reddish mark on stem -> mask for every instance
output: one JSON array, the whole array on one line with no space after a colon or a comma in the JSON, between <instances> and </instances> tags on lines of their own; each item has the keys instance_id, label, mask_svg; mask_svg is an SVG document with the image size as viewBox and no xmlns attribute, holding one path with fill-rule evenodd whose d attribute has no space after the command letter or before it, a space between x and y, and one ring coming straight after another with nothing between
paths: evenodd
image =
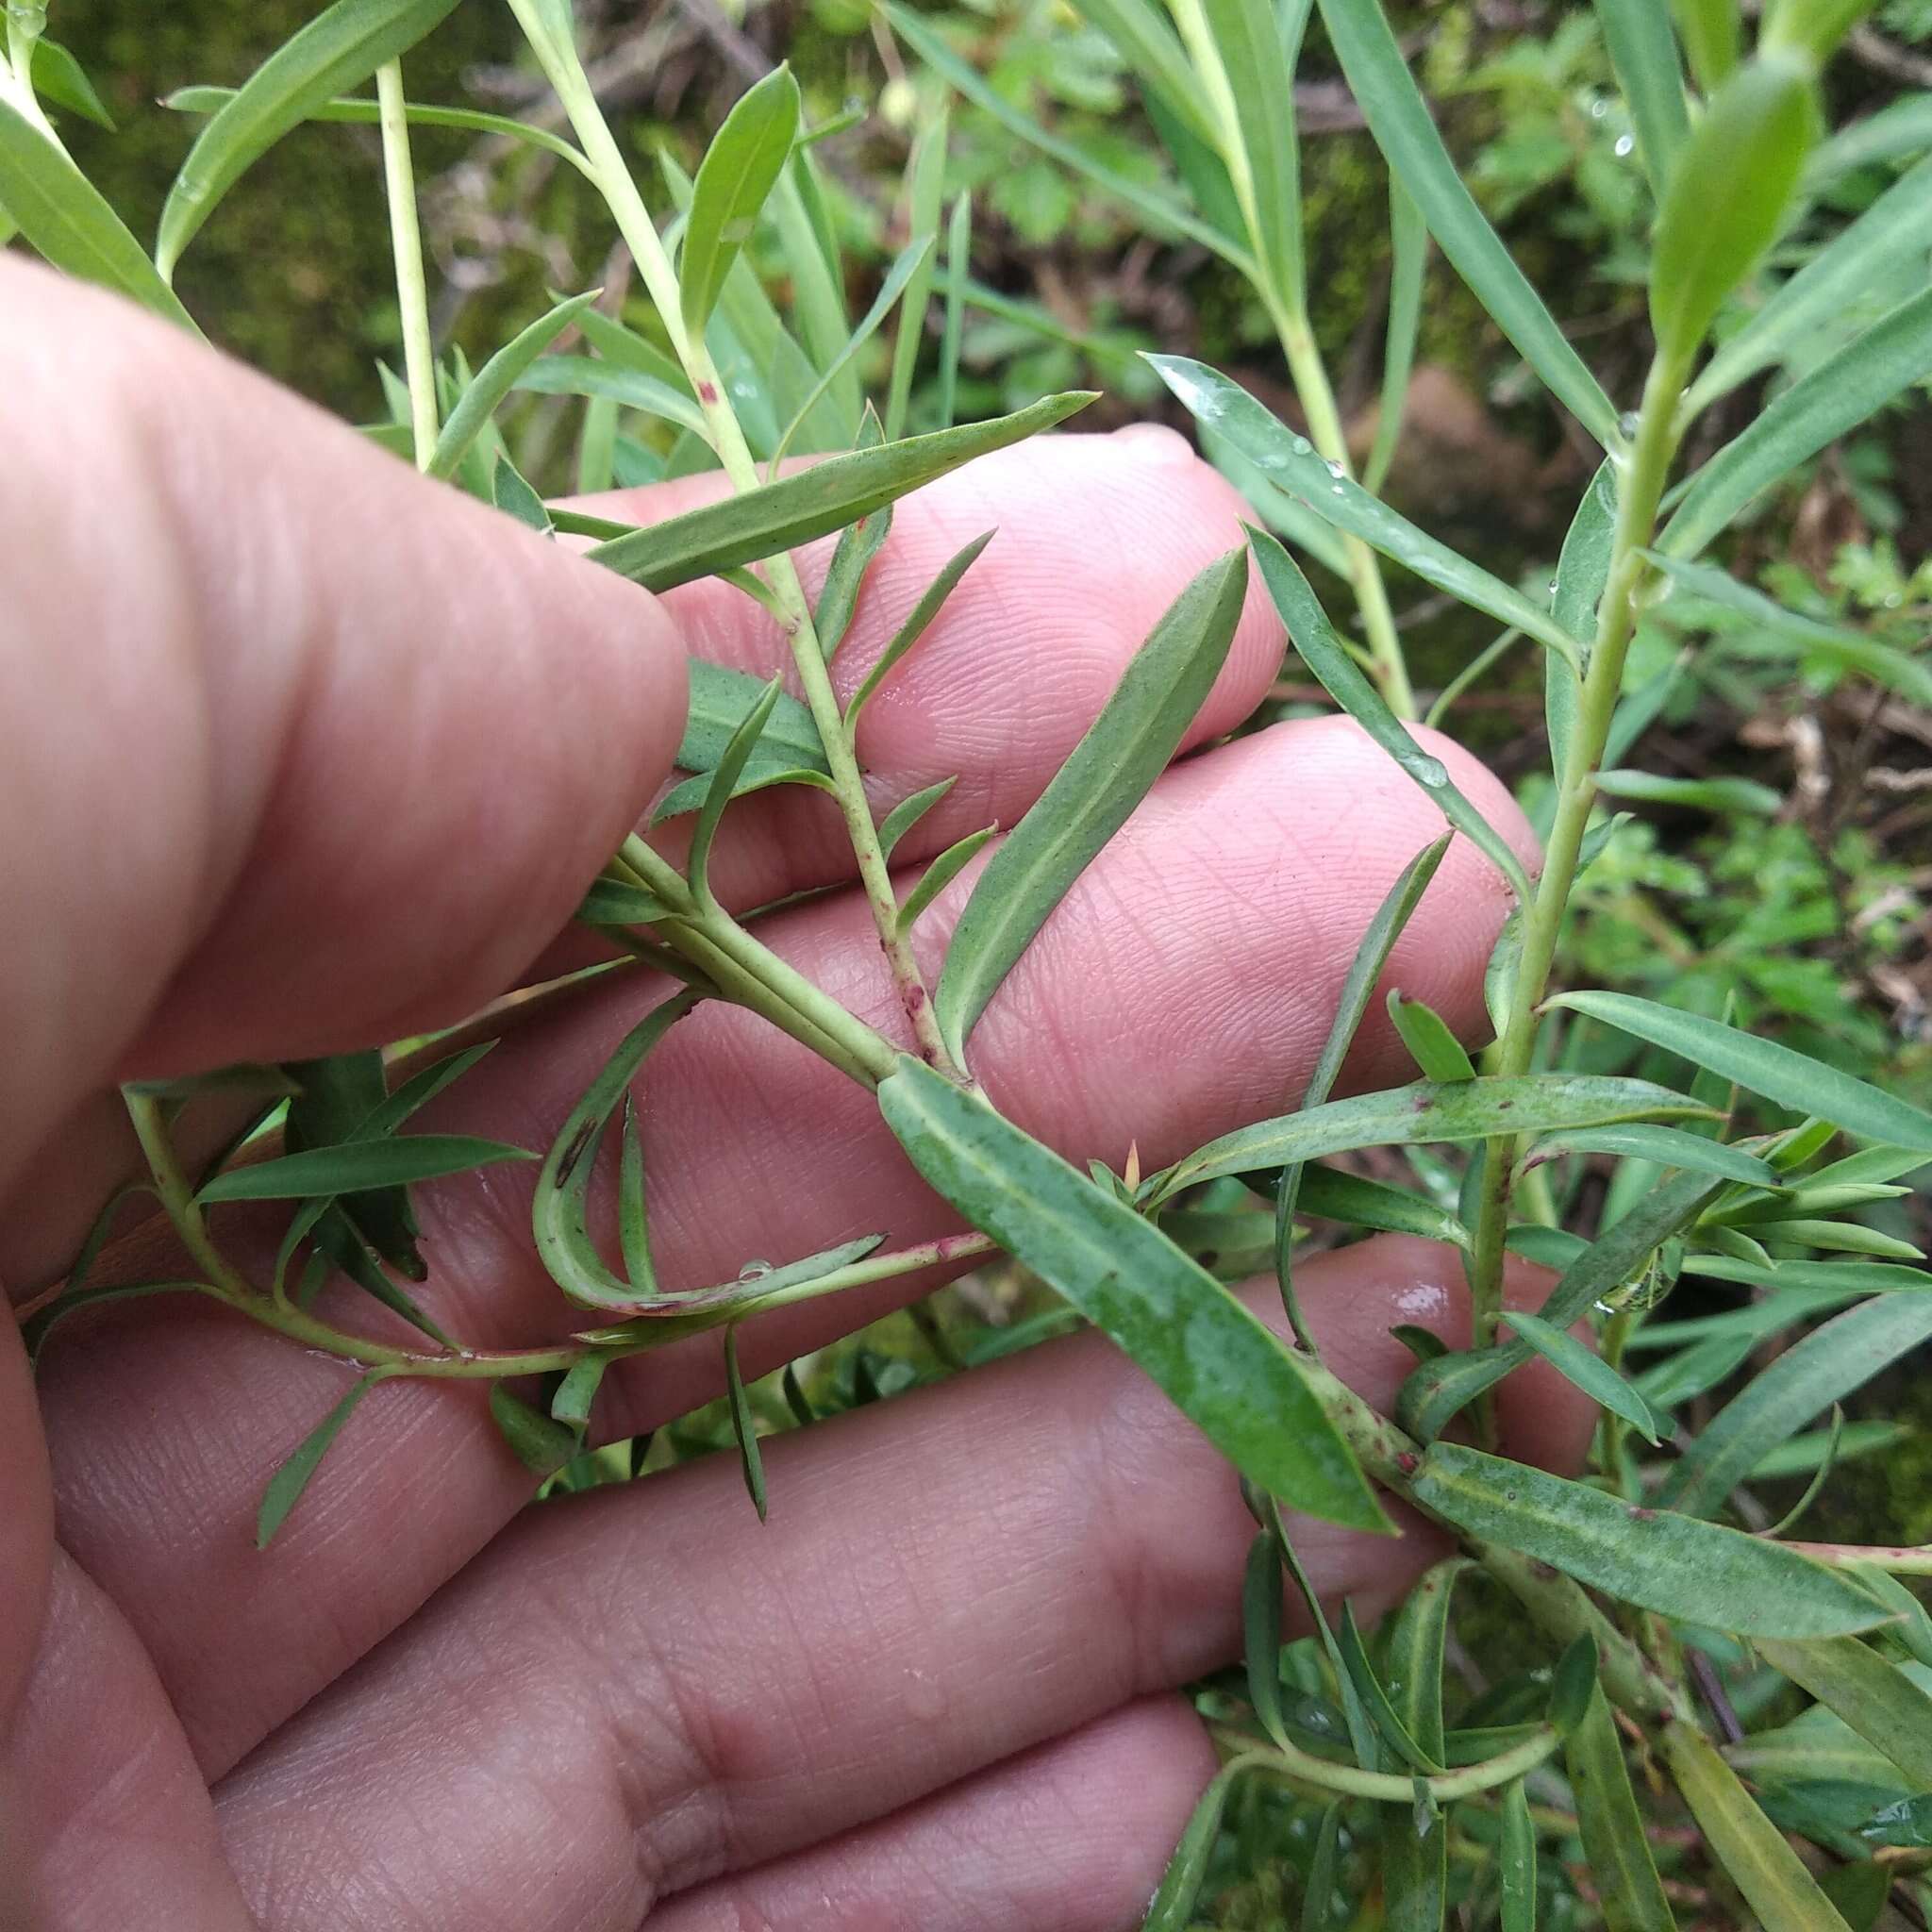
<instances>
[{"instance_id":1,"label":"reddish mark on stem","mask_svg":"<svg viewBox=\"0 0 1932 1932\"><path fill-rule=\"evenodd\" d=\"M928 996L923 984L914 982L907 988L905 998L908 1009L915 1013L924 1008Z\"/></svg>"},{"instance_id":2,"label":"reddish mark on stem","mask_svg":"<svg viewBox=\"0 0 1932 1932\"><path fill-rule=\"evenodd\" d=\"M1420 1457L1413 1452L1401 1452L1396 1458L1396 1465L1404 1475L1413 1475L1420 1465Z\"/></svg>"},{"instance_id":3,"label":"reddish mark on stem","mask_svg":"<svg viewBox=\"0 0 1932 1932\"><path fill-rule=\"evenodd\" d=\"M701 403L714 407L719 401L719 391L714 384L707 380L698 383L698 395Z\"/></svg>"}]
</instances>

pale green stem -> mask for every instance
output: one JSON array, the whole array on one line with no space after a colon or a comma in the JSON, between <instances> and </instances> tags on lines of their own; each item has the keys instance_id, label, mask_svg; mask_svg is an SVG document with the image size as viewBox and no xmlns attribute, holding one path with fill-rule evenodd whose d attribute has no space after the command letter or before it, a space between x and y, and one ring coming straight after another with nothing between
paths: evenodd
<instances>
[{"instance_id":1,"label":"pale green stem","mask_svg":"<svg viewBox=\"0 0 1932 1932\"><path fill-rule=\"evenodd\" d=\"M30 29L25 18L8 12L8 55L14 84L1 90L12 107L63 154L67 152L49 118L40 105L31 79L34 45L40 37L39 26Z\"/></svg>"},{"instance_id":2,"label":"pale green stem","mask_svg":"<svg viewBox=\"0 0 1932 1932\"><path fill-rule=\"evenodd\" d=\"M1932 1575L1932 1544L1914 1546L1873 1546L1799 1541L1791 1541L1783 1545L1830 1566L1854 1568L1866 1565L1896 1574Z\"/></svg>"},{"instance_id":3,"label":"pale green stem","mask_svg":"<svg viewBox=\"0 0 1932 1932\"><path fill-rule=\"evenodd\" d=\"M510 1L572 123L596 180L692 387L711 442L735 491L747 493L762 487L759 473L703 335L685 330L676 272L573 49L565 46L532 18L533 0ZM922 1057L938 1069L957 1075L908 939L899 928L897 901L851 740L846 734L807 596L788 553L770 558L765 569L806 700L816 724L880 942Z\"/></svg>"},{"instance_id":4,"label":"pale green stem","mask_svg":"<svg viewBox=\"0 0 1932 1932\"><path fill-rule=\"evenodd\" d=\"M402 74L399 61L391 60L376 70L379 118L407 381L410 403L414 454L418 470L427 470L440 433L435 361Z\"/></svg>"},{"instance_id":5,"label":"pale green stem","mask_svg":"<svg viewBox=\"0 0 1932 1932\"><path fill-rule=\"evenodd\" d=\"M1342 1795L1406 1807L1414 1804L1419 1788L1425 1790L1441 1805L1512 1784L1555 1755L1561 1748L1561 1736L1547 1727L1493 1758L1427 1776L1409 1776L1374 1772L1315 1757L1286 1745L1250 1751L1230 1761L1225 1773L1232 1774L1253 1772L1287 1778Z\"/></svg>"},{"instance_id":6,"label":"pale green stem","mask_svg":"<svg viewBox=\"0 0 1932 1932\"><path fill-rule=\"evenodd\" d=\"M1523 942L1494 1069L1502 1076L1523 1075L1530 1067L1539 1017L1575 877L1582 842L1596 798L1596 778L1621 689L1625 656L1635 626L1638 594L1650 569L1641 553L1650 541L1678 439L1676 409L1689 365L1658 359L1649 372L1636 437L1623 461L1611 558L1565 769L1558 779L1557 807L1537 892L1525 910ZM1501 1305L1501 1277L1511 1176L1520 1143L1511 1136L1490 1143L1473 1257L1474 1341L1478 1347L1492 1341Z\"/></svg>"}]
</instances>

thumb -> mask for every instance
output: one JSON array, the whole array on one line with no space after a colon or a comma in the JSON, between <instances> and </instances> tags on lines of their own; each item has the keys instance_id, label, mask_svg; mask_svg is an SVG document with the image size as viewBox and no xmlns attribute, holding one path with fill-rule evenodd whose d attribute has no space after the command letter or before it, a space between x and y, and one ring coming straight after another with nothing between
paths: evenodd
<instances>
[{"instance_id":1,"label":"thumb","mask_svg":"<svg viewBox=\"0 0 1932 1932\"><path fill-rule=\"evenodd\" d=\"M91 1089L127 1074L190 1071L234 1059L309 1057L449 1023L497 992L541 950L668 771L685 719L684 658L670 622L652 598L445 486L426 481L317 410L109 298L11 260L0 263L0 309L8 314L9 452L0 475L7 624L0 644L0 716L37 723L0 764L0 1037L13 1042L0 1121L0 1198L39 1140Z\"/></svg>"}]
</instances>

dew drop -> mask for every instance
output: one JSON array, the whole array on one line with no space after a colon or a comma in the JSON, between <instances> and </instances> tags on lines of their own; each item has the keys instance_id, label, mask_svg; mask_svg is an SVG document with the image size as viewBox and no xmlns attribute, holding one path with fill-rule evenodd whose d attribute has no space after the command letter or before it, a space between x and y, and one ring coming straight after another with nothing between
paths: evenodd
<instances>
[{"instance_id":1,"label":"dew drop","mask_svg":"<svg viewBox=\"0 0 1932 1932\"><path fill-rule=\"evenodd\" d=\"M1296 434L1291 441L1291 447L1295 455L1305 458L1312 453L1312 443L1305 437Z\"/></svg>"},{"instance_id":2,"label":"dew drop","mask_svg":"<svg viewBox=\"0 0 1932 1932\"><path fill-rule=\"evenodd\" d=\"M1885 608L1890 609L1900 608L1904 602L1903 593L1896 591L1886 594L1882 601Z\"/></svg>"},{"instance_id":3,"label":"dew drop","mask_svg":"<svg viewBox=\"0 0 1932 1932\"><path fill-rule=\"evenodd\" d=\"M1635 411L1624 412L1619 419L1620 431L1626 437L1635 437L1641 426L1641 416Z\"/></svg>"},{"instance_id":4,"label":"dew drop","mask_svg":"<svg viewBox=\"0 0 1932 1932\"><path fill-rule=\"evenodd\" d=\"M1548 583L1548 594L1554 598L1559 591L1559 579L1553 577Z\"/></svg>"},{"instance_id":5,"label":"dew drop","mask_svg":"<svg viewBox=\"0 0 1932 1932\"><path fill-rule=\"evenodd\" d=\"M1344 486L1339 482L1332 485L1332 494L1341 495L1344 494Z\"/></svg>"},{"instance_id":6,"label":"dew drop","mask_svg":"<svg viewBox=\"0 0 1932 1932\"><path fill-rule=\"evenodd\" d=\"M1613 153L1620 158L1625 158L1634 151L1635 143L1634 136L1626 133L1617 139L1613 146Z\"/></svg>"},{"instance_id":7,"label":"dew drop","mask_svg":"<svg viewBox=\"0 0 1932 1932\"><path fill-rule=\"evenodd\" d=\"M1600 98L1591 102L1590 111L1592 118L1602 120L1607 112L1607 103Z\"/></svg>"},{"instance_id":8,"label":"dew drop","mask_svg":"<svg viewBox=\"0 0 1932 1932\"><path fill-rule=\"evenodd\" d=\"M773 1264L763 1259L755 1259L746 1262L740 1270L738 1279L741 1281L753 1281L764 1278L774 1273Z\"/></svg>"},{"instance_id":9,"label":"dew drop","mask_svg":"<svg viewBox=\"0 0 1932 1932\"><path fill-rule=\"evenodd\" d=\"M1340 460L1332 459L1325 464L1331 477L1340 480L1344 476L1344 469Z\"/></svg>"}]
</instances>

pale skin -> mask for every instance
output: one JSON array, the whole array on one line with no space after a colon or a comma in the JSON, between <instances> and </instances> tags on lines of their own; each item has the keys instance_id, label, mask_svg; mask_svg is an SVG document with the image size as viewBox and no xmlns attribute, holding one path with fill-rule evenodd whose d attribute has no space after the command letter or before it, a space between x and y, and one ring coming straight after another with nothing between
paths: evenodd
<instances>
[{"instance_id":1,"label":"pale skin","mask_svg":"<svg viewBox=\"0 0 1932 1932\"><path fill-rule=\"evenodd\" d=\"M1234 1656L1247 1520L1224 1464L1105 1341L1086 1336L768 1444L772 1523L759 1526L725 1457L540 1511L472 1388L399 1383L370 1398L271 1550L252 1546L260 1483L342 1390L342 1369L214 1307L158 1300L75 1322L31 1383L12 1328L0 1335L0 1924L39 1928L430 1928L574 1932L1132 1926L1214 1758L1177 1687ZM566 952L571 907L666 777L681 724L687 651L769 672L782 646L755 606L716 584L651 598L370 448L340 425L113 301L0 260L9 381L0 492L0 1276L22 1306L55 1282L95 1205L132 1159L115 1080L345 1049L451 1023ZM1075 890L974 1036L974 1067L998 1105L1071 1156L1163 1162L1299 1092L1359 931L1402 864L1440 830L1429 805L1348 727L1294 724L1185 758ZM860 738L881 807L956 771L961 781L898 856L909 863L1028 807L1185 578L1239 540L1237 499L1167 431L1057 439L984 461L907 503L837 672L849 691L941 560L989 525L1002 532ZM879 1228L905 1246L954 1226L904 1163L860 1089L745 1013L711 1005L672 1033L646 1084L656 1243L667 1281L706 1282ZM504 1169L427 1191L428 1303L474 1342L539 1344L575 1325L529 1251L527 1174ZM636 974L525 1025L420 1124L542 1145L616 1037L663 989ZM1330 1359L1372 1400L1389 1400L1407 1361L1391 1322L1467 1332L1454 1257L1386 1238L1306 1264L1299 1291ZM1477 1036L1481 966L1507 902L1485 862L1458 844L1397 949L1390 979ZM836 815L788 793L738 809L713 866L726 900L747 907L850 875ZM764 923L770 942L878 1025L896 1028L895 1002L859 894L842 890ZM1374 1614L1442 1546L1412 1521L1395 1540L1306 1527L1299 1544L1323 1591ZM718 1392L717 1342L701 1337L607 1383L598 1433L647 1429ZM936 1285L928 1275L784 1312L741 1338L746 1371L762 1372ZM1525 1371L1502 1391L1511 1448L1558 1465L1579 1456L1589 1418L1552 1378ZM1212 745L1266 691L1283 640L1255 600L1191 744ZM1531 856L1530 837L1493 778L1444 742L1457 779ZM1347 1070L1356 1088L1409 1076L1378 1017ZM690 484L605 508L641 520L690 500ZM151 1230L113 1257L125 1279L155 1262ZM252 1267L264 1235L239 1218L224 1239ZM935 965L957 887L925 927L921 957Z\"/></svg>"}]
</instances>

